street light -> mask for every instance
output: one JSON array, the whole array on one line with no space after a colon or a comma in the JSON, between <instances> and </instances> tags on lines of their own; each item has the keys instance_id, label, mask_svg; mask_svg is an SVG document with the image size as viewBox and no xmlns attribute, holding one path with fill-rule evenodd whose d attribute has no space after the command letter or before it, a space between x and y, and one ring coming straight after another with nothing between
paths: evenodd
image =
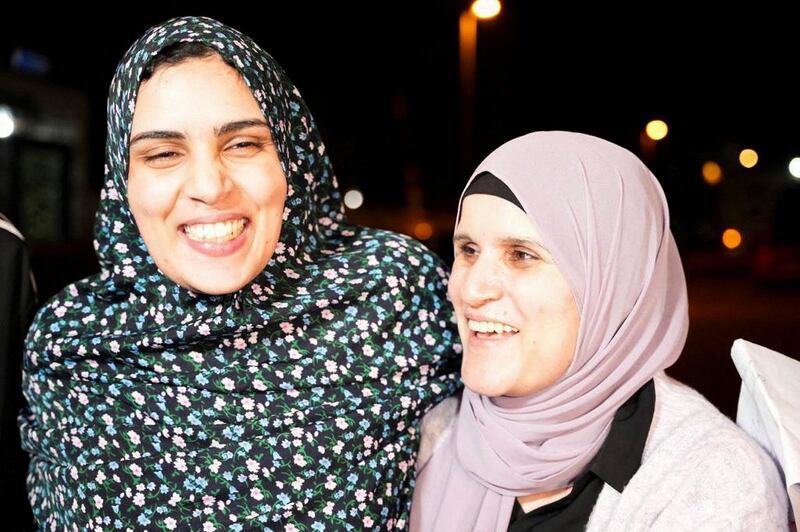
<instances>
[{"instance_id":1,"label":"street light","mask_svg":"<svg viewBox=\"0 0 800 532\"><path fill-rule=\"evenodd\" d=\"M14 133L16 126L13 113L10 108L4 105L0 105L0 138L8 138Z\"/></svg>"},{"instance_id":2,"label":"street light","mask_svg":"<svg viewBox=\"0 0 800 532\"><path fill-rule=\"evenodd\" d=\"M364 196L359 190L355 189L350 189L345 193L343 201L346 207L352 210L359 209L362 205L364 200Z\"/></svg>"},{"instance_id":3,"label":"street light","mask_svg":"<svg viewBox=\"0 0 800 532\"><path fill-rule=\"evenodd\" d=\"M667 136L669 129L665 121L658 119L654 119L649 121L639 135L640 144L640 148L642 155L648 158L653 157L655 153L657 143L662 140Z\"/></svg>"},{"instance_id":4,"label":"street light","mask_svg":"<svg viewBox=\"0 0 800 532\"><path fill-rule=\"evenodd\" d=\"M790 161L789 166L789 170L791 174L794 178L800 179L800 157L795 157Z\"/></svg>"},{"instance_id":5,"label":"street light","mask_svg":"<svg viewBox=\"0 0 800 532\"><path fill-rule=\"evenodd\" d=\"M477 26L479 19L485 20L495 17L501 11L501 3L497 0L475 0L468 9L461 13L459 20L459 62L461 105L461 140L459 154L461 172L468 172L473 150L473 138L475 115L476 66Z\"/></svg>"},{"instance_id":6,"label":"street light","mask_svg":"<svg viewBox=\"0 0 800 532\"><path fill-rule=\"evenodd\" d=\"M477 18L484 19L492 18L499 14L501 7L499 0L476 0L471 4L470 10Z\"/></svg>"},{"instance_id":7,"label":"street light","mask_svg":"<svg viewBox=\"0 0 800 532\"><path fill-rule=\"evenodd\" d=\"M725 247L730 250L737 249L742 243L742 234L737 229L733 228L727 228L723 233L722 238L722 242Z\"/></svg>"},{"instance_id":8,"label":"street light","mask_svg":"<svg viewBox=\"0 0 800 532\"><path fill-rule=\"evenodd\" d=\"M663 139L667 136L668 132L668 127L666 123L662 120L652 120L645 126L645 131L648 137L654 141L658 141Z\"/></svg>"},{"instance_id":9,"label":"street light","mask_svg":"<svg viewBox=\"0 0 800 532\"><path fill-rule=\"evenodd\" d=\"M757 164L758 160L758 155L756 151L750 148L746 148L741 151L739 155L739 161L742 166L746 168L753 168Z\"/></svg>"},{"instance_id":10,"label":"street light","mask_svg":"<svg viewBox=\"0 0 800 532\"><path fill-rule=\"evenodd\" d=\"M714 161L708 161L703 164L702 168L702 172L703 178L706 183L710 185L717 185L721 181L722 177L722 170L719 164Z\"/></svg>"}]
</instances>

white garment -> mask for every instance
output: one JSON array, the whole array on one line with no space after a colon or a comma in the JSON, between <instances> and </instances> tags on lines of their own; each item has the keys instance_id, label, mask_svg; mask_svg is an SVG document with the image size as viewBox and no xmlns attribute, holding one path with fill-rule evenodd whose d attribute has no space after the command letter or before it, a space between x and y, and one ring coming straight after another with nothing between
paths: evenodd
<instances>
[{"instance_id":1,"label":"white garment","mask_svg":"<svg viewBox=\"0 0 800 532\"><path fill-rule=\"evenodd\" d=\"M607 484L602 489L585 530L592 532L635 531L781 531L788 530L787 497L777 468L765 452L752 439L697 392L662 373L654 377L656 397L653 419L642 457L642 464L621 494ZM447 452L445 448L437 448L445 439L455 421L456 399L451 399L435 409L424 419L418 469L423 468L432 452Z\"/></svg>"},{"instance_id":2,"label":"white garment","mask_svg":"<svg viewBox=\"0 0 800 532\"><path fill-rule=\"evenodd\" d=\"M736 420L738 426L754 438L780 466L795 522L800 524L800 396L797 392L800 381L800 362L780 353L742 339L737 339L732 346L731 355L742 380Z\"/></svg>"}]
</instances>

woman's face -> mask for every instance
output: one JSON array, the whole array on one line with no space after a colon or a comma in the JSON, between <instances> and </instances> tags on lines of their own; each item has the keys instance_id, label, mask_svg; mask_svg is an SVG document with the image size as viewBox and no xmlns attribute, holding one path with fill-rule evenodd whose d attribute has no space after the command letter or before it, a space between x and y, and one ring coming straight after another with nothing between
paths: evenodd
<instances>
[{"instance_id":1,"label":"woman's face","mask_svg":"<svg viewBox=\"0 0 800 532\"><path fill-rule=\"evenodd\" d=\"M150 254L162 272L177 283L194 291L209 294L231 293L245 286L263 270L274 252L280 233L287 183L268 127L257 103L239 73L215 54L207 58L188 60L173 66L160 67L150 79L141 84L132 123L128 185L128 197L131 211Z\"/></svg>"},{"instance_id":2,"label":"woman's face","mask_svg":"<svg viewBox=\"0 0 800 532\"><path fill-rule=\"evenodd\" d=\"M462 375L465 385L473 391L486 396L527 396L543 389L557 381L569 366L574 354L580 319L579 312L570 287L544 246L531 221L523 211L504 199L484 194L474 194L464 198L461 216L454 238L455 258L449 283L449 293L454 305L463 346Z\"/></svg>"}]
</instances>

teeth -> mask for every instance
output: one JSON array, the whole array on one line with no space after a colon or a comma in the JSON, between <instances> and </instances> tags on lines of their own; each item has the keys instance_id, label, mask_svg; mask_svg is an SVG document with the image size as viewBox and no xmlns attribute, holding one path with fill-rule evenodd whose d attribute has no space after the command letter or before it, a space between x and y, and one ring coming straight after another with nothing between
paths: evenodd
<instances>
[{"instance_id":1,"label":"teeth","mask_svg":"<svg viewBox=\"0 0 800 532\"><path fill-rule=\"evenodd\" d=\"M468 320L468 326L471 331L485 333L514 333L519 332L518 329L502 323L496 322L488 322L472 320Z\"/></svg>"},{"instance_id":2,"label":"teeth","mask_svg":"<svg viewBox=\"0 0 800 532\"><path fill-rule=\"evenodd\" d=\"M239 236L242 232L246 223L245 219L220 222L212 224L204 224L184 225L185 232L191 239L199 241L209 241L222 242L230 240Z\"/></svg>"}]
</instances>

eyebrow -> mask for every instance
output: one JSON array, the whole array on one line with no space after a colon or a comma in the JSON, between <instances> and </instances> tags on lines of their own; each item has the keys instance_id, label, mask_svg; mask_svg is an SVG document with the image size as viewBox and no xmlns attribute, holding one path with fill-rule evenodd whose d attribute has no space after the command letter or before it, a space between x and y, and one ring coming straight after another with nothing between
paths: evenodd
<instances>
[{"instance_id":1,"label":"eyebrow","mask_svg":"<svg viewBox=\"0 0 800 532\"><path fill-rule=\"evenodd\" d=\"M495 240L496 243L502 246L510 247L517 246L525 246L532 247L550 254L549 249L541 243L537 241L529 239L516 237L504 237ZM454 234L453 241L454 244L458 244L466 241L470 241L474 240L467 234L462 232Z\"/></svg>"},{"instance_id":2,"label":"eyebrow","mask_svg":"<svg viewBox=\"0 0 800 532\"><path fill-rule=\"evenodd\" d=\"M269 132L269 128L267 124L264 120L254 119L249 119L247 120L243 120L226 123L221 127L219 129L215 128L215 132L217 136L252 127L265 127Z\"/></svg>"},{"instance_id":3,"label":"eyebrow","mask_svg":"<svg viewBox=\"0 0 800 532\"><path fill-rule=\"evenodd\" d=\"M269 132L269 128L265 120L255 119L247 119L227 123L218 128L214 128L215 135L218 136L229 134L229 133L252 127L265 127ZM130 140L130 146L140 141L151 139L176 139L180 140L185 139L185 135L179 131L159 130L154 130L137 134Z\"/></svg>"}]
</instances>

